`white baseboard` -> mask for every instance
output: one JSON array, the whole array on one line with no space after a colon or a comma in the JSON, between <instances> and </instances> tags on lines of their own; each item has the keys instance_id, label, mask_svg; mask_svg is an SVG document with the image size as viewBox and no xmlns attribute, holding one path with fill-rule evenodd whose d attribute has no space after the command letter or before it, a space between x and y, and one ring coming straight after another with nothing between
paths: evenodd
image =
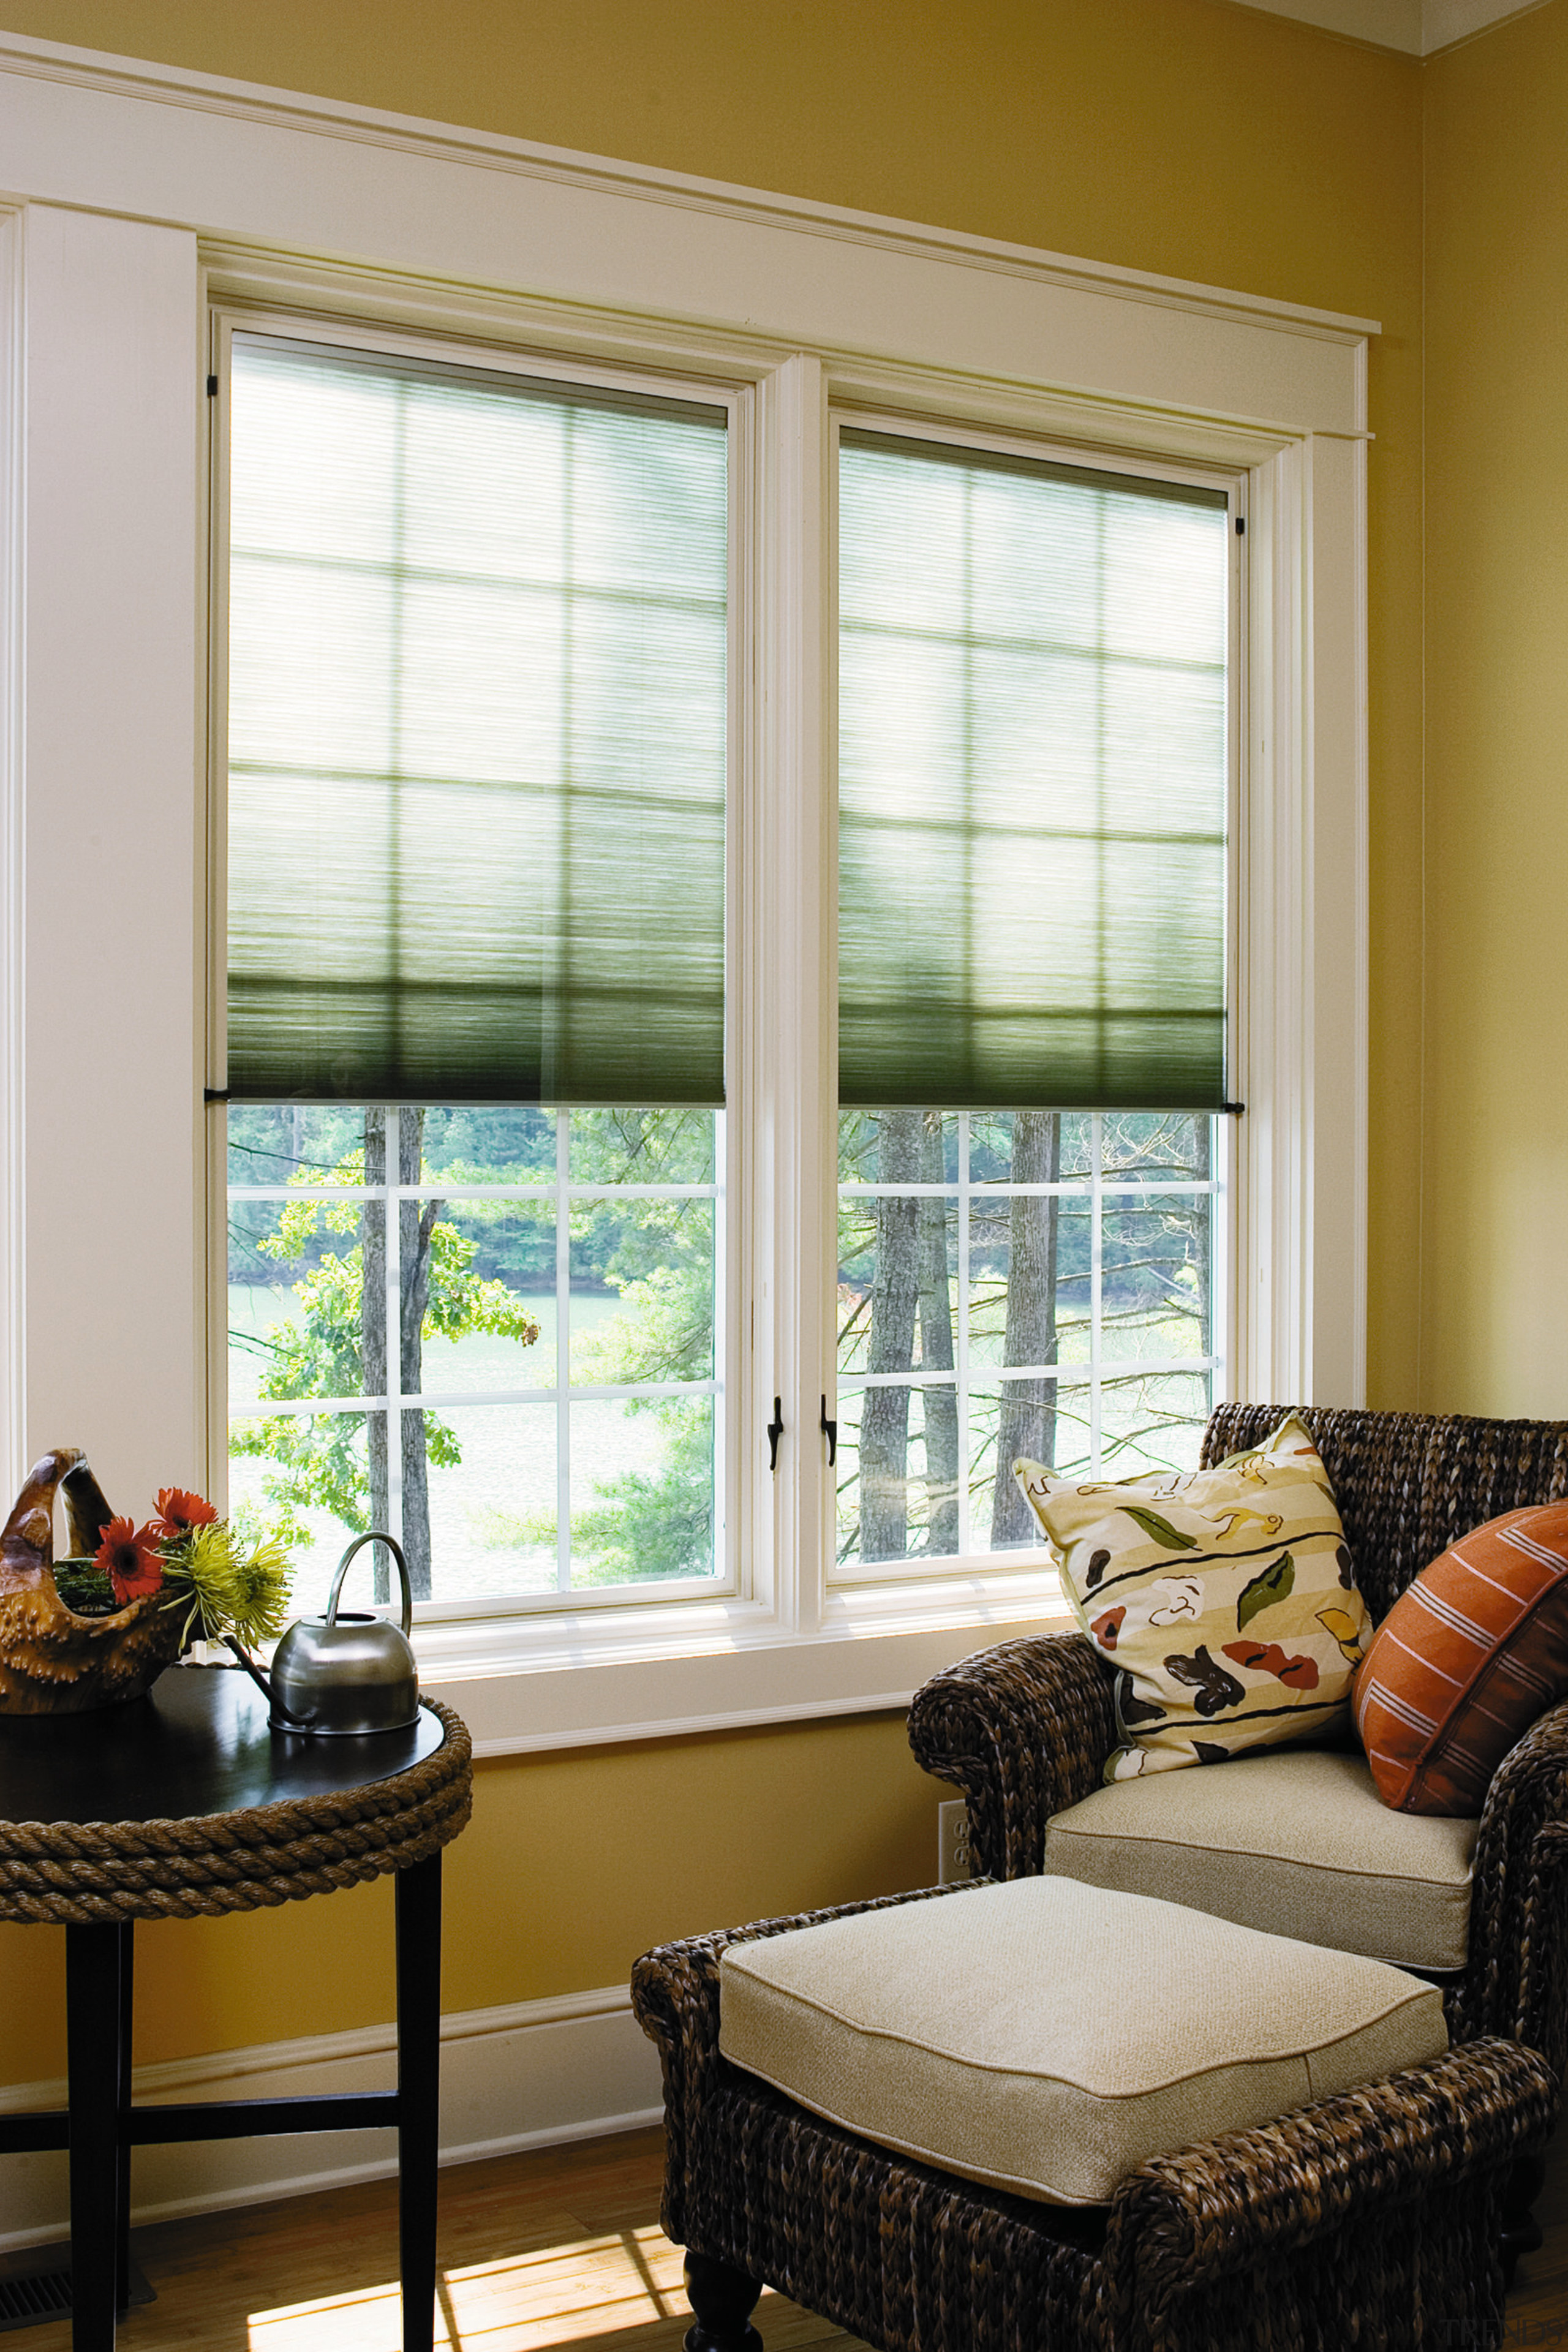
<instances>
[{"instance_id":1,"label":"white baseboard","mask_svg":"<svg viewBox=\"0 0 1568 2352\"><path fill-rule=\"evenodd\" d=\"M634 2021L626 1988L612 1988L446 2016L442 2021L441 2163L453 2164L650 2125L662 2116L658 2056ZM396 2146L390 2132L367 2130L137 2148L132 2159L132 2226L392 2175ZM136 2069L133 2092L138 2103L302 2095L390 2089L395 2075L394 2028L390 2025L274 2043ZM0 2157L0 2252L59 2240L68 2233L68 2160L61 2152ZM65 2105L65 2082L58 2080L0 2087L0 2115Z\"/></svg>"}]
</instances>

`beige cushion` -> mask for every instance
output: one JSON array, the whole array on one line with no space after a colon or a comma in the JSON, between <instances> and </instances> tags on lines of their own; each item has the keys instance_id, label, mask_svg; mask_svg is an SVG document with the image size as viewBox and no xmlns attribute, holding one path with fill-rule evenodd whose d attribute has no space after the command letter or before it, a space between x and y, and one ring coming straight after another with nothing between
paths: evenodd
<instances>
[{"instance_id":1,"label":"beige cushion","mask_svg":"<svg viewBox=\"0 0 1568 2352\"><path fill-rule=\"evenodd\" d=\"M1367 1763L1357 1754L1287 1749L1245 1757L1203 1770L1167 1774L1102 1790L1052 1817L1047 1828L1046 1872L1098 1886L1135 1892L1185 1905L1247 1927L1400 1965L1439 1971L1462 1968L1467 1955L1473 1856L1479 1822L1395 1813L1380 1801Z\"/></svg>"},{"instance_id":2,"label":"beige cushion","mask_svg":"<svg viewBox=\"0 0 1568 2352\"><path fill-rule=\"evenodd\" d=\"M1210 1470L1119 1482L1063 1480L1027 1459L1014 1463L1015 1474L1044 1532L1085 1635L1116 1673L1115 1704L1121 1739L1103 1767L1107 1782L1228 1759L1244 1750L1308 1738L1320 1745L1348 1722L1352 1675L1371 1630L1325 1469L1304 1423L1288 1414L1264 1445L1237 1454Z\"/></svg>"},{"instance_id":3,"label":"beige cushion","mask_svg":"<svg viewBox=\"0 0 1568 2352\"><path fill-rule=\"evenodd\" d=\"M950 2171L1032 2198L1077 2204L1102 2202L1148 2157L1271 2119L1307 2102L1433 2059L1447 2046L1438 1991L1384 1965L1240 1929L1195 1910L1037 1877L868 1913L728 1947L721 1959L720 2046L728 2057L848 2130Z\"/></svg>"}]
</instances>

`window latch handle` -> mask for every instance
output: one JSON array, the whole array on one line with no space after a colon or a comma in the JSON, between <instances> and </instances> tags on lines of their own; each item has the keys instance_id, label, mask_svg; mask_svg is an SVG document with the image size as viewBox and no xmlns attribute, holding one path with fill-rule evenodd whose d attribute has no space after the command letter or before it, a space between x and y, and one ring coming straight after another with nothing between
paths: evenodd
<instances>
[{"instance_id":1,"label":"window latch handle","mask_svg":"<svg viewBox=\"0 0 1568 2352\"><path fill-rule=\"evenodd\" d=\"M785 1429L782 1414L782 1399L775 1395L773 1419L765 1426L770 1444L770 1472L776 1472L779 1443Z\"/></svg>"},{"instance_id":2,"label":"window latch handle","mask_svg":"<svg viewBox=\"0 0 1568 2352\"><path fill-rule=\"evenodd\" d=\"M826 1394L821 1397L821 1405L819 1427L827 1439L828 1448L828 1465L830 1468L836 1466L837 1433L837 1418L830 1418L826 1412Z\"/></svg>"}]
</instances>

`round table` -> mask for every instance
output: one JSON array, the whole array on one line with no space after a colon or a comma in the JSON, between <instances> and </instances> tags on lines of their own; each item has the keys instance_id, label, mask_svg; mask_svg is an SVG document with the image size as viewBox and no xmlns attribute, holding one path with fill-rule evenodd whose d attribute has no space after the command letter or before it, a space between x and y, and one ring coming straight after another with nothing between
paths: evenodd
<instances>
[{"instance_id":1,"label":"round table","mask_svg":"<svg viewBox=\"0 0 1568 2352\"><path fill-rule=\"evenodd\" d=\"M471 1751L466 1728L453 1711L426 1700L407 1730L329 1738L271 1729L263 1696L238 1668L171 1667L142 1700L82 1715L0 1718L0 1919L67 1927L68 2109L0 2118L0 2153L69 2147L74 2352L109 2352L128 2291L129 2157L133 2145L375 2126L397 2129L404 2352L429 2352L434 2332L438 2068L441 1849L466 1825L471 1804ZM219 1916L327 1892L395 1872L398 2088L387 2093L135 2107L131 2097L132 1937L135 1919Z\"/></svg>"}]
</instances>

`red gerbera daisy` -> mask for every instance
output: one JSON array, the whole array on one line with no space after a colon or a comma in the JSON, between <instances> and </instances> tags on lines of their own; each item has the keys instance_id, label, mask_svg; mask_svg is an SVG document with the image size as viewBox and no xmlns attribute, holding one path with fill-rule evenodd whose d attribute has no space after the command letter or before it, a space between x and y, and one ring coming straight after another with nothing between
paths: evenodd
<instances>
[{"instance_id":1,"label":"red gerbera daisy","mask_svg":"<svg viewBox=\"0 0 1568 2352\"><path fill-rule=\"evenodd\" d=\"M152 1530L163 1542L181 1541L193 1528L216 1523L218 1516L215 1507L198 1494L180 1489L161 1489L157 1496L157 1516L152 1523Z\"/></svg>"},{"instance_id":2,"label":"red gerbera daisy","mask_svg":"<svg viewBox=\"0 0 1568 2352\"><path fill-rule=\"evenodd\" d=\"M117 1605L123 1607L127 1602L157 1591L163 1583L163 1564L156 1530L152 1523L138 1531L130 1518L115 1517L103 1528L100 1549L95 1556L96 1567L107 1573Z\"/></svg>"}]
</instances>

